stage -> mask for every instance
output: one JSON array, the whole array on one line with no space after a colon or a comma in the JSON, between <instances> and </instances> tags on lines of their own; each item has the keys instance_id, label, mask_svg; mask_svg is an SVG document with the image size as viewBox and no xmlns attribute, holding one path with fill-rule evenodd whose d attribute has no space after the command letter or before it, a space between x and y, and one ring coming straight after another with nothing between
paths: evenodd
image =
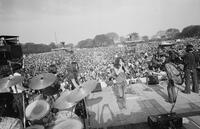
<instances>
[{"instance_id":1,"label":"stage","mask_svg":"<svg viewBox=\"0 0 200 129\"><path fill-rule=\"evenodd\" d=\"M152 85L148 86L145 84L140 83L131 85L127 87L126 94L126 109L120 110L115 96L115 88L109 87L103 88L101 92L91 93L86 99L86 106L88 114L88 118L86 122L88 128L100 128L119 129L123 128L128 129L149 129L147 122L147 117L150 115L155 115L162 114L170 112L171 107L172 105L166 101L168 96L167 95L166 82L160 82L160 85ZM179 91L176 104L173 111L179 115L184 118L183 121L184 125L183 129L199 129L200 125L200 98L199 94L193 93L189 94L185 94Z\"/></svg>"}]
</instances>

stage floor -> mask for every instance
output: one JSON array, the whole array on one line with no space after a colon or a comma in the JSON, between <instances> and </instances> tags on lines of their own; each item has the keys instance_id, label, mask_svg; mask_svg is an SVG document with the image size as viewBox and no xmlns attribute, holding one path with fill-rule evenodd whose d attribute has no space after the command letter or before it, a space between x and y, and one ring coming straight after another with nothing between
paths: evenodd
<instances>
[{"instance_id":1,"label":"stage floor","mask_svg":"<svg viewBox=\"0 0 200 129\"><path fill-rule=\"evenodd\" d=\"M120 110L119 106L118 106L115 94L115 89L110 87L103 88L101 92L91 93L86 99L87 110L89 115L88 119L86 123L88 128L110 128L108 129L115 128L124 128L129 129L127 128L145 129L149 129L147 122L147 117L150 115L155 115L162 114L170 112L171 107L172 105L166 101L168 97L167 95L166 82L160 82L160 85L154 85L148 86L143 83L130 85L127 89L126 94L126 109ZM180 116L184 117L184 129L199 129L198 126L200 127L200 98L199 94L193 93L189 94L185 94L179 91L178 90L178 95L176 104L173 111L180 115Z\"/></svg>"}]
</instances>

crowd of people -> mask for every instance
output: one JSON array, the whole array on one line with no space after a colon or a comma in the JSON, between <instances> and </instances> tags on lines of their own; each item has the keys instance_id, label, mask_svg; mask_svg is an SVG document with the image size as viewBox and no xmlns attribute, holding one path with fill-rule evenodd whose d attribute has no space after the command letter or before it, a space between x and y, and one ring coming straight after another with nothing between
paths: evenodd
<instances>
[{"instance_id":1,"label":"crowd of people","mask_svg":"<svg viewBox=\"0 0 200 129\"><path fill-rule=\"evenodd\" d=\"M29 79L38 74L46 72L48 67L53 64L56 65L58 69L58 73L64 76L68 71L69 66L70 62L74 61L78 63L79 67L79 78L85 78L86 80L90 78L103 80L105 82L109 80L109 76L111 73L111 69L113 66L114 61L116 57L122 57L125 62L126 69L127 73L127 78L139 78L147 76L149 68L152 66L152 70L158 72L163 71L157 65L153 59L158 59L155 57L159 55L158 48L160 41L155 42L141 43L135 46L136 51L134 52L129 51L126 49L130 46L120 47L115 46L109 47L91 48L87 48L74 50L74 53L72 54L65 51L59 51L37 54L31 54L26 56L24 60L24 71L27 78ZM186 39L179 41L170 41L174 45L169 48L177 52L179 56L183 56L185 47L188 43L194 46L194 48L198 50L199 46L200 40L191 38L192 39Z\"/></svg>"}]
</instances>

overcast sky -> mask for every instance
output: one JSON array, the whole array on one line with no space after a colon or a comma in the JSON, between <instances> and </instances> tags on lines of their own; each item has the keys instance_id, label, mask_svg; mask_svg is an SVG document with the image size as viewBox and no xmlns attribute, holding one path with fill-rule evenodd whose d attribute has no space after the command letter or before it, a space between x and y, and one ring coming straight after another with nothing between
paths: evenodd
<instances>
[{"instance_id":1,"label":"overcast sky","mask_svg":"<svg viewBox=\"0 0 200 129\"><path fill-rule=\"evenodd\" d=\"M0 35L8 34L11 35L19 35L21 43L22 42L49 43L55 40L55 33L59 42L64 41L67 43L76 43L81 40L89 38L94 38L95 35L110 32L115 32L120 35L125 36L132 32L138 32L140 36L147 35L150 37L160 30L165 30L169 28L177 28L181 31L185 26L192 25L200 25L200 0L0 0Z\"/></svg>"}]
</instances>

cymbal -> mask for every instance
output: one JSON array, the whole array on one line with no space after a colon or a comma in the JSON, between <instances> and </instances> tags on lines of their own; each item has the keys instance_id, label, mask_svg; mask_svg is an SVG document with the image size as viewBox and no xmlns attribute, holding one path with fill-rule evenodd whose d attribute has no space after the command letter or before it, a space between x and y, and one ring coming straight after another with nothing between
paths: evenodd
<instances>
[{"instance_id":1,"label":"cymbal","mask_svg":"<svg viewBox=\"0 0 200 129\"><path fill-rule=\"evenodd\" d=\"M32 78L30 83L29 88L36 90L44 89L45 88L49 86L55 82L56 78L56 76L54 74L50 73L44 73L40 74Z\"/></svg>"},{"instance_id":2,"label":"cymbal","mask_svg":"<svg viewBox=\"0 0 200 129\"><path fill-rule=\"evenodd\" d=\"M0 80L0 89L3 89L8 88L23 82L24 78L25 77L19 76L11 76L1 79Z\"/></svg>"},{"instance_id":3,"label":"cymbal","mask_svg":"<svg viewBox=\"0 0 200 129\"><path fill-rule=\"evenodd\" d=\"M83 87L77 88L72 91L71 92L68 96L67 99L67 101L73 103L77 102L81 100L90 94L96 87L98 82L95 80L90 80L86 82L85 82L80 85Z\"/></svg>"}]
</instances>

